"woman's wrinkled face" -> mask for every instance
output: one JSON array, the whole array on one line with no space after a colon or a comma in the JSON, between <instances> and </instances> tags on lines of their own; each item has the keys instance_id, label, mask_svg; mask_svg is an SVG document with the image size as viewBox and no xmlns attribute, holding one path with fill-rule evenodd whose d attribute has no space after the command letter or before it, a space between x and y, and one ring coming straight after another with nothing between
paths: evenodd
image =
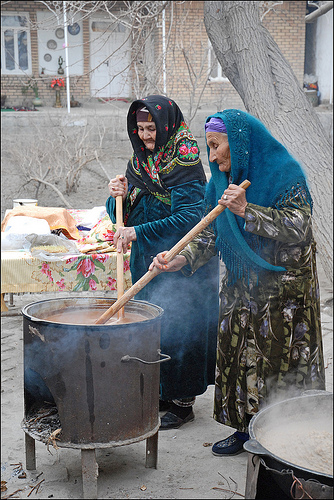
<instances>
[{"instance_id":1,"label":"woman's wrinkled face","mask_svg":"<svg viewBox=\"0 0 334 500\"><path fill-rule=\"evenodd\" d=\"M207 144L210 150L209 159L211 163L215 162L219 165L219 170L223 172L230 172L231 168L231 160L230 151L227 134L216 132L206 132L206 138Z\"/></svg>"},{"instance_id":2,"label":"woman's wrinkled face","mask_svg":"<svg viewBox=\"0 0 334 500\"><path fill-rule=\"evenodd\" d=\"M137 122L138 134L139 138L144 142L145 147L151 151L153 151L155 147L156 135L156 127L154 122Z\"/></svg>"}]
</instances>

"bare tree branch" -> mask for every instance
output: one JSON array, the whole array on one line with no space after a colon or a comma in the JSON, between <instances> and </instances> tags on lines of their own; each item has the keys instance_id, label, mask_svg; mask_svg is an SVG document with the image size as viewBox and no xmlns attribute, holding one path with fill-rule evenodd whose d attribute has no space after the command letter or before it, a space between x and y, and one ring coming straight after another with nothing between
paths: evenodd
<instances>
[{"instance_id":1,"label":"bare tree branch","mask_svg":"<svg viewBox=\"0 0 334 500\"><path fill-rule=\"evenodd\" d=\"M38 125L32 124L33 129L31 135L24 136L19 148L12 149L13 162L18 164L23 174L24 185L28 182L36 182L36 196L41 186L52 189L68 207L65 195L69 195L78 188L82 171L86 168L89 163L99 161L103 154L105 131L105 127L96 122L90 126L70 128L64 125L53 128L48 119L48 125L44 124ZM96 132L98 137L96 140Z\"/></svg>"},{"instance_id":2,"label":"bare tree branch","mask_svg":"<svg viewBox=\"0 0 334 500\"><path fill-rule=\"evenodd\" d=\"M31 180L47 186L54 190L63 202L66 207L69 208L73 208L65 198L61 192L55 185L44 180L36 177L32 177Z\"/></svg>"},{"instance_id":3,"label":"bare tree branch","mask_svg":"<svg viewBox=\"0 0 334 500\"><path fill-rule=\"evenodd\" d=\"M305 22L308 23L312 22L319 17L323 15L333 8L333 1L328 1L323 3L319 6L317 10L305 16Z\"/></svg>"},{"instance_id":4,"label":"bare tree branch","mask_svg":"<svg viewBox=\"0 0 334 500\"><path fill-rule=\"evenodd\" d=\"M102 164L98 156L98 154L96 150L95 151L95 158L97 162L101 168L105 175L108 180L109 181L111 177L106 170Z\"/></svg>"}]
</instances>

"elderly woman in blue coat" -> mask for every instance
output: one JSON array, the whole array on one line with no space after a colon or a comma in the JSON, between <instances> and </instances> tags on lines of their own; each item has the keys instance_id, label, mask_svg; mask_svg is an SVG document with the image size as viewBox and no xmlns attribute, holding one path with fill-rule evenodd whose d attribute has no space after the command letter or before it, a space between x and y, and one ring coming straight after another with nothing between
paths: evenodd
<instances>
[{"instance_id":1,"label":"elderly woman in blue coat","mask_svg":"<svg viewBox=\"0 0 334 500\"><path fill-rule=\"evenodd\" d=\"M219 422L235 429L234 434L212 445L212 452L219 457L243 452L243 444L248 438L248 424L259 409L277 398L284 398L299 394L307 389L325 390L325 381L320 317L319 289L316 266L316 247L312 232L312 201L303 170L299 164L256 118L240 110L229 109L209 117L205 126L209 160L212 176L207 187L206 204L208 209L218 203L227 208L212 224L168 264L164 260L164 251L154 258L151 269L156 266L162 271L177 271L192 276L217 252L227 268L222 276L220 295L220 309L215 386L214 418ZM246 191L238 186L246 178L252 183Z\"/></svg>"},{"instance_id":2,"label":"elderly woman in blue coat","mask_svg":"<svg viewBox=\"0 0 334 500\"><path fill-rule=\"evenodd\" d=\"M130 268L133 284L145 274L154 256L159 252L174 245L203 217L206 178L200 158L198 145L184 120L181 110L174 101L163 96L154 95L133 102L128 113L128 132L133 148L133 154L124 175L111 180L109 184L110 196L106 204L111 220L115 221L115 198L121 195L123 200L124 226L114 234L114 244L118 250L126 250L131 242ZM218 308L218 260L214 260L200 270L198 274L189 279L180 272L167 276L158 276L142 289L134 298L148 301L164 308L161 333L161 351L171 356L172 360L161 364L160 377L160 409L169 410L161 419L161 429L177 428L194 419L193 407L196 396L206 391L208 385L214 383L214 378Z\"/></svg>"}]
</instances>

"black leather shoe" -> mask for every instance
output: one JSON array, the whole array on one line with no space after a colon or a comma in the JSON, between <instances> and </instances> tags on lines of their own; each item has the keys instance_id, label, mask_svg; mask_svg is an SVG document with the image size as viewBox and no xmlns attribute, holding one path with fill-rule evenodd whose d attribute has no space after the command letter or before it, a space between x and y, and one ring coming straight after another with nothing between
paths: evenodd
<instances>
[{"instance_id":1,"label":"black leather shoe","mask_svg":"<svg viewBox=\"0 0 334 500\"><path fill-rule=\"evenodd\" d=\"M191 412L183 419L179 417L173 413L169 411L161 418L161 424L159 430L177 429L178 428L182 425L188 422L193 421L195 417L192 409Z\"/></svg>"}]
</instances>

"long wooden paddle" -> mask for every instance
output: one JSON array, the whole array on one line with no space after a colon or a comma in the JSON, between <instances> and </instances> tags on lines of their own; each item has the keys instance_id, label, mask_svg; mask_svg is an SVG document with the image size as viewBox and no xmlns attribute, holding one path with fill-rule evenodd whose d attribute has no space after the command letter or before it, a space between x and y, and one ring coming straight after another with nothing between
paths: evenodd
<instances>
[{"instance_id":1,"label":"long wooden paddle","mask_svg":"<svg viewBox=\"0 0 334 500\"><path fill-rule=\"evenodd\" d=\"M104 313L95 321L95 324L103 324L111 318L118 311L156 276L161 273L161 270L155 267L152 271L148 271L119 299ZM164 257L167 262L171 261L178 254L202 231L219 215L227 208L219 204L196 225L180 240L168 251L166 253ZM244 180L239 186L246 190L251 184L249 180Z\"/></svg>"},{"instance_id":2,"label":"long wooden paddle","mask_svg":"<svg viewBox=\"0 0 334 500\"><path fill-rule=\"evenodd\" d=\"M117 272L116 276L117 282L117 300L120 300L124 293L124 270L123 272L124 267L123 250L121 252L117 252ZM123 201L122 196L116 196L116 228L118 229L124 225L123 220ZM118 319L124 318L125 313L124 312L124 307L121 307L118 311Z\"/></svg>"}]
</instances>

